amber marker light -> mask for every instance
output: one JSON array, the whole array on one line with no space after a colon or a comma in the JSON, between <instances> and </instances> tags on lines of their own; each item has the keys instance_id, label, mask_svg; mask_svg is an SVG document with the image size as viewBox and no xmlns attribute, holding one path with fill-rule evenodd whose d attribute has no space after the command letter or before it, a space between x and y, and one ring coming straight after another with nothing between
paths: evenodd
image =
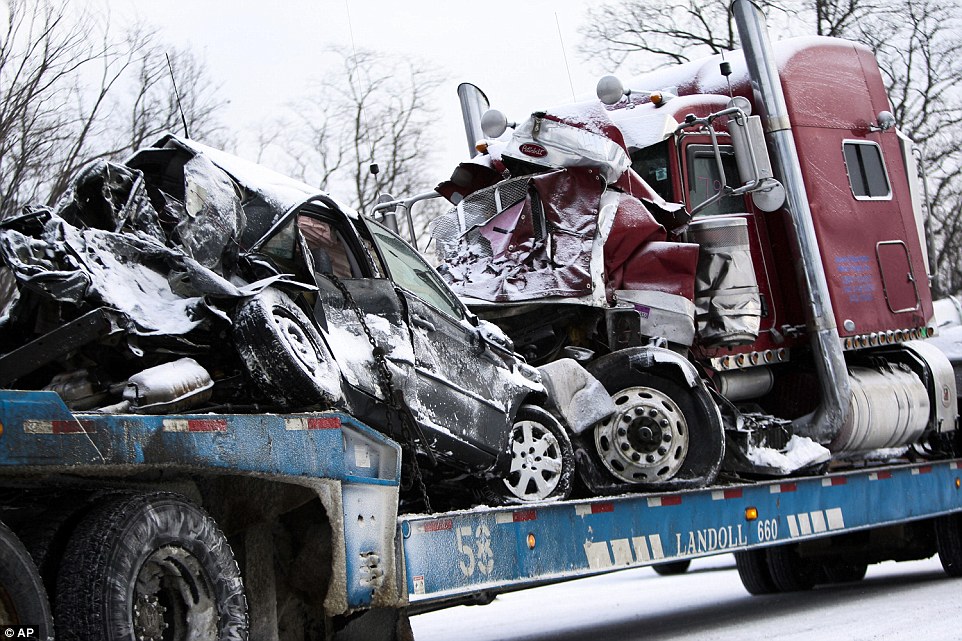
<instances>
[{"instance_id":1,"label":"amber marker light","mask_svg":"<svg viewBox=\"0 0 962 641\"><path fill-rule=\"evenodd\" d=\"M757 520L758 516L758 512L757 508L753 507L747 507L745 510L745 517L747 521L752 521Z\"/></svg>"},{"instance_id":2,"label":"amber marker light","mask_svg":"<svg viewBox=\"0 0 962 641\"><path fill-rule=\"evenodd\" d=\"M534 549L536 545L536 539L534 534L530 532L527 536L527 545L530 550Z\"/></svg>"},{"instance_id":3,"label":"amber marker light","mask_svg":"<svg viewBox=\"0 0 962 641\"><path fill-rule=\"evenodd\" d=\"M955 486L957 490L961 488L962 486L962 481L958 476L955 480ZM2 425L0 425L0 435L2 435Z\"/></svg>"},{"instance_id":4,"label":"amber marker light","mask_svg":"<svg viewBox=\"0 0 962 641\"><path fill-rule=\"evenodd\" d=\"M476 151L482 154L486 154L488 150L488 143L485 141L478 141L475 146Z\"/></svg>"}]
</instances>

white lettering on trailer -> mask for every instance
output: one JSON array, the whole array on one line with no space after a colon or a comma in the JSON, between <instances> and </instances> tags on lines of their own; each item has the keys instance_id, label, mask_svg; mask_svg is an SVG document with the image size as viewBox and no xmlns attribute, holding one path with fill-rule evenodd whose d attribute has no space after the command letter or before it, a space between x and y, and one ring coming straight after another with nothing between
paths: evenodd
<instances>
[{"instance_id":1,"label":"white lettering on trailer","mask_svg":"<svg viewBox=\"0 0 962 641\"><path fill-rule=\"evenodd\" d=\"M677 556L690 556L703 553L728 549L747 545L748 541L742 529L742 524L734 526L725 526L717 528L706 528L688 532L687 537L683 537L682 533L676 533Z\"/></svg>"},{"instance_id":2,"label":"white lettering on trailer","mask_svg":"<svg viewBox=\"0 0 962 641\"><path fill-rule=\"evenodd\" d=\"M796 538L812 534L844 529L844 520L841 508L833 508L823 512L819 511L794 515L787 515L790 538Z\"/></svg>"},{"instance_id":3,"label":"white lettering on trailer","mask_svg":"<svg viewBox=\"0 0 962 641\"><path fill-rule=\"evenodd\" d=\"M491 544L491 531L485 523L481 523L475 530L470 525L454 528L456 539L456 546L462 557L459 561L459 567L465 577L470 577L477 571L484 575L490 574L494 567L495 561L494 554Z\"/></svg>"}]
</instances>

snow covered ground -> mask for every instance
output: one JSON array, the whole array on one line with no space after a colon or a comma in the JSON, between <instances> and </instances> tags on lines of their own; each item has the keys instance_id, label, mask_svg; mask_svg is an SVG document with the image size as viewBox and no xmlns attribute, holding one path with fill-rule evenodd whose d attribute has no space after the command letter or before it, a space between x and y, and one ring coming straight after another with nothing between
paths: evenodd
<instances>
[{"instance_id":1,"label":"snow covered ground","mask_svg":"<svg viewBox=\"0 0 962 641\"><path fill-rule=\"evenodd\" d=\"M416 641L676 641L743 641L756 639L786 641L891 641L916 638L928 641L962 640L962 579L949 579L943 572L937 557L919 562L887 563L871 566L865 579L858 583L819 588L810 592L752 597L742 587L730 555L694 561L686 575L660 577L647 567L500 596L488 606L452 608L412 618Z\"/></svg>"}]
</instances>

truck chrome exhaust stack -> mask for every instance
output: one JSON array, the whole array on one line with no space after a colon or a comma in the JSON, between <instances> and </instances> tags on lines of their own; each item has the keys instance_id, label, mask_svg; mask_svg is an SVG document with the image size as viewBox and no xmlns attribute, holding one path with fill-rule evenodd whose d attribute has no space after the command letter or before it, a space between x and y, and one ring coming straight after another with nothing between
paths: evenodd
<instances>
[{"instance_id":1,"label":"truck chrome exhaust stack","mask_svg":"<svg viewBox=\"0 0 962 641\"><path fill-rule=\"evenodd\" d=\"M828 288L786 104L763 13L752 0L734 0L731 6L762 119L778 177L788 192L785 208L789 211L797 244L797 280L803 294L807 294L805 308L807 328L812 341L821 394L821 403L814 413L795 421L796 432L824 443L832 442L837 435L850 410L852 392Z\"/></svg>"},{"instance_id":2,"label":"truck chrome exhaust stack","mask_svg":"<svg viewBox=\"0 0 962 641\"><path fill-rule=\"evenodd\" d=\"M489 107L489 102L484 93L476 86L470 83L461 83L457 88L469 152L469 157L473 157L479 153L476 147L477 142L485 137L481 125L481 117Z\"/></svg>"}]
</instances>

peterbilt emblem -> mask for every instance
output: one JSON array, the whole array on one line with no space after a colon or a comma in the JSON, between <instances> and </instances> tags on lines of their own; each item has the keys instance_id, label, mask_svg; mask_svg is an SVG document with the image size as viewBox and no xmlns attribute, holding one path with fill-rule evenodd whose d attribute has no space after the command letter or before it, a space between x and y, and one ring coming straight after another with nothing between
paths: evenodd
<instances>
[{"instance_id":1,"label":"peterbilt emblem","mask_svg":"<svg viewBox=\"0 0 962 641\"><path fill-rule=\"evenodd\" d=\"M531 157L540 158L547 156L548 152L544 147L533 143L524 143L519 147L519 151L523 154Z\"/></svg>"}]
</instances>

